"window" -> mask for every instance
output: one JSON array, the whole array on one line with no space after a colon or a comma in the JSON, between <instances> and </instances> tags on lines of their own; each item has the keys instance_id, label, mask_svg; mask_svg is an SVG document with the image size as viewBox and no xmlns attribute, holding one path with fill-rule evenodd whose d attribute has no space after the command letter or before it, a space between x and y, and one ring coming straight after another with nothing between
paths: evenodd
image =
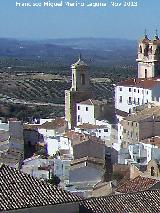
<instances>
[{"instance_id":1,"label":"window","mask_svg":"<svg viewBox=\"0 0 160 213\"><path fill-rule=\"evenodd\" d=\"M122 91L122 87L121 88L120 86L119 91Z\"/></svg>"},{"instance_id":2,"label":"window","mask_svg":"<svg viewBox=\"0 0 160 213\"><path fill-rule=\"evenodd\" d=\"M120 96L119 99L119 103L122 103L122 96Z\"/></svg>"},{"instance_id":3,"label":"window","mask_svg":"<svg viewBox=\"0 0 160 213\"><path fill-rule=\"evenodd\" d=\"M140 99L138 97L138 105L140 103Z\"/></svg>"},{"instance_id":4,"label":"window","mask_svg":"<svg viewBox=\"0 0 160 213\"><path fill-rule=\"evenodd\" d=\"M78 115L78 122L80 122L80 115Z\"/></svg>"},{"instance_id":5,"label":"window","mask_svg":"<svg viewBox=\"0 0 160 213\"><path fill-rule=\"evenodd\" d=\"M145 78L147 78L147 69L145 69Z\"/></svg>"},{"instance_id":6,"label":"window","mask_svg":"<svg viewBox=\"0 0 160 213\"><path fill-rule=\"evenodd\" d=\"M134 104L136 104L136 98L134 96Z\"/></svg>"},{"instance_id":7,"label":"window","mask_svg":"<svg viewBox=\"0 0 160 213\"><path fill-rule=\"evenodd\" d=\"M134 89L134 92L136 92L136 89Z\"/></svg>"},{"instance_id":8,"label":"window","mask_svg":"<svg viewBox=\"0 0 160 213\"><path fill-rule=\"evenodd\" d=\"M86 111L88 111L88 107L86 107Z\"/></svg>"},{"instance_id":9,"label":"window","mask_svg":"<svg viewBox=\"0 0 160 213\"><path fill-rule=\"evenodd\" d=\"M131 114L131 107L129 110L129 114Z\"/></svg>"},{"instance_id":10,"label":"window","mask_svg":"<svg viewBox=\"0 0 160 213\"><path fill-rule=\"evenodd\" d=\"M132 100L131 101L131 97L129 97L129 104L131 104Z\"/></svg>"},{"instance_id":11,"label":"window","mask_svg":"<svg viewBox=\"0 0 160 213\"><path fill-rule=\"evenodd\" d=\"M139 94L139 90L138 88L138 92Z\"/></svg>"},{"instance_id":12,"label":"window","mask_svg":"<svg viewBox=\"0 0 160 213\"><path fill-rule=\"evenodd\" d=\"M151 176L154 176L155 174L155 170L153 166L151 168Z\"/></svg>"},{"instance_id":13,"label":"window","mask_svg":"<svg viewBox=\"0 0 160 213\"><path fill-rule=\"evenodd\" d=\"M104 129L104 132L108 132L108 129Z\"/></svg>"},{"instance_id":14,"label":"window","mask_svg":"<svg viewBox=\"0 0 160 213\"><path fill-rule=\"evenodd\" d=\"M126 133L126 129L124 129L123 132Z\"/></svg>"},{"instance_id":15,"label":"window","mask_svg":"<svg viewBox=\"0 0 160 213\"><path fill-rule=\"evenodd\" d=\"M101 130L99 130L99 133L101 133Z\"/></svg>"},{"instance_id":16,"label":"window","mask_svg":"<svg viewBox=\"0 0 160 213\"><path fill-rule=\"evenodd\" d=\"M142 53L142 46L140 44L139 48L139 52Z\"/></svg>"},{"instance_id":17,"label":"window","mask_svg":"<svg viewBox=\"0 0 160 213\"><path fill-rule=\"evenodd\" d=\"M80 106L78 106L78 110L80 110Z\"/></svg>"},{"instance_id":18,"label":"window","mask_svg":"<svg viewBox=\"0 0 160 213\"><path fill-rule=\"evenodd\" d=\"M131 92L131 88L129 88L129 92Z\"/></svg>"},{"instance_id":19,"label":"window","mask_svg":"<svg viewBox=\"0 0 160 213\"><path fill-rule=\"evenodd\" d=\"M81 74L81 84L84 85L85 83L85 74Z\"/></svg>"},{"instance_id":20,"label":"window","mask_svg":"<svg viewBox=\"0 0 160 213\"><path fill-rule=\"evenodd\" d=\"M148 94L148 90L146 93Z\"/></svg>"}]
</instances>

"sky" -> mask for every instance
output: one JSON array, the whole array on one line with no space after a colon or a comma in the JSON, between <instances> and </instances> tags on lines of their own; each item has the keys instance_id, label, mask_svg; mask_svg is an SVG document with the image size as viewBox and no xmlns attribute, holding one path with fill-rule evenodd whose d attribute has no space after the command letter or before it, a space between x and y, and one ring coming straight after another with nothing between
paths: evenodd
<instances>
[{"instance_id":1,"label":"sky","mask_svg":"<svg viewBox=\"0 0 160 213\"><path fill-rule=\"evenodd\" d=\"M160 6L160 0L132 0L136 3L137 1L137 6L127 7L124 6L125 2L129 3L133 1L118 0L71 0L30 0L0 0L0 37L7 38L30 39L43 39L66 38L96 37L101 38L119 38L136 39L142 37L146 28L148 36L152 38L155 33L156 28L160 35L160 14L159 10ZM62 3L62 6L57 7L45 6L43 5L49 5L49 3ZM83 3L84 6L67 6L68 2L78 4ZM107 6L103 7L93 7L97 3L106 3ZM33 7L33 3L41 3L41 6L37 7ZM23 6L22 3L27 3L32 6ZM120 6L112 6L116 3L120 4ZM86 6L92 3L92 7Z\"/></svg>"}]
</instances>

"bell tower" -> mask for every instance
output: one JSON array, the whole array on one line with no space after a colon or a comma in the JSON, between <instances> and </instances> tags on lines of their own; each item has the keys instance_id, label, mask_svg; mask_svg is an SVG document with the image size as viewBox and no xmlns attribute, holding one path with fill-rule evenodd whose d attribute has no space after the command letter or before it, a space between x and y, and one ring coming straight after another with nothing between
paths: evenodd
<instances>
[{"instance_id":1,"label":"bell tower","mask_svg":"<svg viewBox=\"0 0 160 213\"><path fill-rule=\"evenodd\" d=\"M71 89L74 91L83 91L90 90L89 74L88 71L88 65L84 63L81 57L81 55L80 55L78 60L75 64L71 65L72 75L72 85Z\"/></svg>"},{"instance_id":2,"label":"bell tower","mask_svg":"<svg viewBox=\"0 0 160 213\"><path fill-rule=\"evenodd\" d=\"M69 128L73 129L76 125L77 113L76 104L82 101L92 98L93 96L90 86L90 81L88 69L88 65L83 61L81 55L80 56L77 62L71 65L72 77L72 85L70 89L65 91L65 118L68 122L69 126Z\"/></svg>"},{"instance_id":3,"label":"bell tower","mask_svg":"<svg viewBox=\"0 0 160 213\"><path fill-rule=\"evenodd\" d=\"M147 35L145 30L145 33L144 38L141 40L140 41L138 45L138 59L136 60L138 63L138 78L145 78L145 79L149 78L153 78L160 74L160 40L158 36L157 30L156 29L156 33L153 39L154 40L150 40Z\"/></svg>"}]
</instances>

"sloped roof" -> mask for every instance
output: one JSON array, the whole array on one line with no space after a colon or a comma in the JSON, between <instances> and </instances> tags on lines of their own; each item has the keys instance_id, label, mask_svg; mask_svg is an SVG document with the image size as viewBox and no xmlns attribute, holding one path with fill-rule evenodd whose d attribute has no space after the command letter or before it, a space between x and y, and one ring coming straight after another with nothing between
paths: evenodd
<instances>
[{"instance_id":1,"label":"sloped roof","mask_svg":"<svg viewBox=\"0 0 160 213\"><path fill-rule=\"evenodd\" d=\"M103 128L107 128L107 125L95 125L87 123L84 123L80 125L79 124L78 128L83 129L97 129L100 128L98 129Z\"/></svg>"},{"instance_id":2,"label":"sloped roof","mask_svg":"<svg viewBox=\"0 0 160 213\"><path fill-rule=\"evenodd\" d=\"M160 147L160 136L155 136L153 137L144 139L140 141L141 143L150 144Z\"/></svg>"},{"instance_id":3,"label":"sloped roof","mask_svg":"<svg viewBox=\"0 0 160 213\"><path fill-rule=\"evenodd\" d=\"M87 199L81 202L81 204L80 213L86 212L95 213L158 213L160 209L160 190L149 190L147 191L140 192L115 195L109 195L109 196L93 198ZM85 210L87 209L88 211Z\"/></svg>"},{"instance_id":4,"label":"sloped roof","mask_svg":"<svg viewBox=\"0 0 160 213\"><path fill-rule=\"evenodd\" d=\"M42 124L39 128L44 129L54 129L59 127L63 127L63 126L67 125L67 120L66 122L64 118L56 118L56 119L50 122L48 122L48 121Z\"/></svg>"},{"instance_id":5,"label":"sloped roof","mask_svg":"<svg viewBox=\"0 0 160 213\"><path fill-rule=\"evenodd\" d=\"M155 179L146 177L137 176L137 177L131 180L126 181L125 183L118 187L115 191L118 192L123 193L134 192L143 191L149 189L155 185L155 184L159 182L160 184L160 180Z\"/></svg>"},{"instance_id":6,"label":"sloped roof","mask_svg":"<svg viewBox=\"0 0 160 213\"><path fill-rule=\"evenodd\" d=\"M154 87L158 85L160 85L160 83L159 78L153 78L147 79L138 78L134 79L130 79L123 81L119 83L118 84L117 86L135 87L140 88L149 89Z\"/></svg>"},{"instance_id":7,"label":"sloped roof","mask_svg":"<svg viewBox=\"0 0 160 213\"><path fill-rule=\"evenodd\" d=\"M157 120L160 116L160 106L152 106L150 107L146 107L140 111L138 111L135 113L131 114L124 118L125 120L129 121L133 121L138 122L146 119L147 118L153 117L152 118L152 120L156 121L156 118Z\"/></svg>"},{"instance_id":8,"label":"sloped roof","mask_svg":"<svg viewBox=\"0 0 160 213\"><path fill-rule=\"evenodd\" d=\"M76 202L82 199L77 196L72 194L61 189L46 183L45 181L39 180L34 178L29 175L12 168L3 164L0 168L0 201L1 199L0 206L0 211L11 210L13 210L25 208L37 207L49 205L54 205L62 203L75 202Z\"/></svg>"},{"instance_id":9,"label":"sloped roof","mask_svg":"<svg viewBox=\"0 0 160 213\"><path fill-rule=\"evenodd\" d=\"M83 101L78 104L91 105L103 105L107 103L107 102L97 100L90 99Z\"/></svg>"}]
</instances>

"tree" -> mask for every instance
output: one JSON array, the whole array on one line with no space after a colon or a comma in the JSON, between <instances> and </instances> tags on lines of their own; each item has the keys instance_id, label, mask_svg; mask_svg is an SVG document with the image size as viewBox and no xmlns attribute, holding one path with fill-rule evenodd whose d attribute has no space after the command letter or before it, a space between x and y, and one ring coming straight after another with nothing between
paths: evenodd
<instances>
[{"instance_id":1,"label":"tree","mask_svg":"<svg viewBox=\"0 0 160 213\"><path fill-rule=\"evenodd\" d=\"M50 179L49 178L48 183L52 184L53 185L58 186L58 185L60 182L61 181L59 177L55 175L52 175Z\"/></svg>"}]
</instances>

